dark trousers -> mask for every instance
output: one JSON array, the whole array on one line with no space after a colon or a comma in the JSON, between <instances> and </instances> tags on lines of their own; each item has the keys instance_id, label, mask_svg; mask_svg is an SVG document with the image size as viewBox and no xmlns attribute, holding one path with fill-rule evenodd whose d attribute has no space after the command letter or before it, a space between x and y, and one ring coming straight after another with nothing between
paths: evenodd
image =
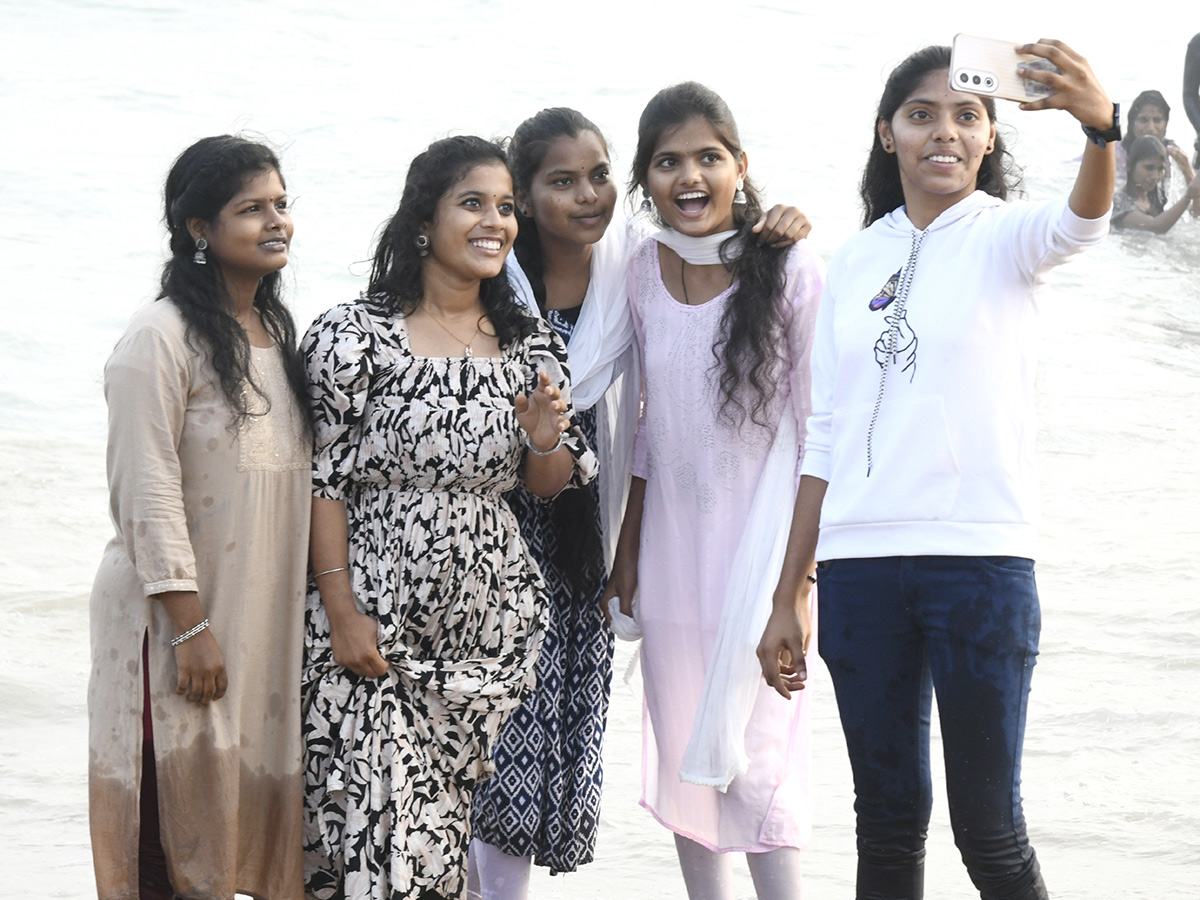
<instances>
[{"instance_id":1,"label":"dark trousers","mask_svg":"<svg viewBox=\"0 0 1200 900\"><path fill-rule=\"evenodd\" d=\"M1020 764L1030 680L1037 653L1041 617L1031 560L1011 557L893 557L832 560L819 568L819 649L832 677L855 782L858 853L857 900L920 900L923 895L924 846L932 803L929 751L930 703L936 691L944 749L949 807L955 842L983 900L1042 900L1048 896L1025 827L1020 794Z\"/></svg>"},{"instance_id":2,"label":"dark trousers","mask_svg":"<svg viewBox=\"0 0 1200 900\"><path fill-rule=\"evenodd\" d=\"M139 868L139 900L172 900L175 896L169 880L167 864L160 836L157 781L152 722L150 711L150 691L148 669L148 648L144 637L143 650L143 756L140 801Z\"/></svg>"}]
</instances>

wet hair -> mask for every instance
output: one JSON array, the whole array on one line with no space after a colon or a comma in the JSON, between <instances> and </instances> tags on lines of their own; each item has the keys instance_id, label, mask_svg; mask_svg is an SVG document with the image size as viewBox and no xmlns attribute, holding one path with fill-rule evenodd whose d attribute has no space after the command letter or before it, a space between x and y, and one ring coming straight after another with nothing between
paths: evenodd
<instances>
[{"instance_id":1,"label":"wet hair","mask_svg":"<svg viewBox=\"0 0 1200 900\"><path fill-rule=\"evenodd\" d=\"M569 588L580 598L579 603L592 603L595 599L588 593L604 582L603 557L604 551L599 519L598 494L593 484L578 490L564 491L549 502L549 519L555 536L549 547L550 557ZM609 145L598 127L578 111L563 106L542 110L519 125L508 143L507 156L516 191L527 196L548 152L558 139L574 138L585 132L595 134L607 151ZM547 295L544 279L545 260L536 222L518 212L519 231L513 251L529 280L539 307L545 312Z\"/></svg>"},{"instance_id":2,"label":"wet hair","mask_svg":"<svg viewBox=\"0 0 1200 900\"><path fill-rule=\"evenodd\" d=\"M508 144L507 156L516 191L528 197L535 177L553 144L561 138L575 138L585 131L594 134L608 151L608 143L598 127L575 109L556 107L542 110L519 125ZM544 280L545 262L536 223L518 210L519 228L514 250L522 269L529 279L539 307L545 310L546 292Z\"/></svg>"},{"instance_id":3,"label":"wet hair","mask_svg":"<svg viewBox=\"0 0 1200 900\"><path fill-rule=\"evenodd\" d=\"M783 302L787 248L773 248L760 244L751 230L762 215L761 195L749 178L745 178L743 189L747 203L732 206L736 233L721 249L740 239L742 246L741 256L727 264L735 279L734 290L719 322L720 336L713 348L714 365L720 367L721 417L731 424L742 424L747 416L758 425L768 426L767 411L780 380L784 360L781 350L785 329ZM696 82L686 82L663 89L650 100L639 119L637 148L631 169L629 185L631 202L646 187L651 160L665 132L698 117L708 122L729 152L739 159L743 151L736 123L728 105L715 92ZM666 223L656 211L655 215L660 226Z\"/></svg>"},{"instance_id":4,"label":"wet hair","mask_svg":"<svg viewBox=\"0 0 1200 900\"><path fill-rule=\"evenodd\" d=\"M1162 94L1156 90L1147 90L1140 93L1130 105L1127 115L1127 128L1131 129L1133 123L1144 107L1149 106L1155 106L1161 108L1165 119L1169 121L1170 107Z\"/></svg>"},{"instance_id":5,"label":"wet hair","mask_svg":"<svg viewBox=\"0 0 1200 900\"><path fill-rule=\"evenodd\" d=\"M1169 167L1169 157L1166 147L1160 139L1153 135L1143 135L1132 142L1127 151L1126 166L1126 193L1131 195L1134 169L1137 163L1147 158L1158 158ZM1169 172L1168 168L1148 197L1149 202L1155 216L1165 209L1167 201L1166 188Z\"/></svg>"},{"instance_id":6,"label":"wet hair","mask_svg":"<svg viewBox=\"0 0 1200 900\"><path fill-rule=\"evenodd\" d=\"M1161 93L1156 90L1147 90L1140 93L1130 105L1127 114L1125 133L1122 142L1128 154L1135 139L1133 135L1133 124L1140 113L1146 106L1155 106L1162 110L1165 121L1169 123L1170 107Z\"/></svg>"},{"instance_id":7,"label":"wet hair","mask_svg":"<svg viewBox=\"0 0 1200 900\"><path fill-rule=\"evenodd\" d=\"M507 170L505 153L500 144L475 136L453 136L435 142L415 157L410 165L398 209L385 224L379 237L373 259L368 288L369 299L382 313L409 316L416 310L423 296L422 260L416 241L424 226L434 220L439 202L454 186L479 166L495 165ZM536 323L515 300L506 272L503 268L498 275L480 281L480 301L502 348L535 331Z\"/></svg>"},{"instance_id":8,"label":"wet hair","mask_svg":"<svg viewBox=\"0 0 1200 900\"><path fill-rule=\"evenodd\" d=\"M241 424L250 414L243 388L247 386L263 397L251 373L249 340L236 319L218 258L209 251L209 265L198 265L192 260L197 248L186 222L197 218L214 225L223 209L251 178L274 171L283 179L277 156L267 145L238 136L223 135L203 138L184 150L172 165L164 187L165 222L168 230L170 255L163 268L158 299L173 302L185 320L188 344L198 352L207 352L225 400L233 414L232 428ZM294 321L281 298L281 271L272 271L260 278L253 302L265 329L282 353L289 384L307 420L308 406L303 362L298 351Z\"/></svg>"},{"instance_id":9,"label":"wet hair","mask_svg":"<svg viewBox=\"0 0 1200 900\"><path fill-rule=\"evenodd\" d=\"M872 125L872 146L860 184L860 194L863 204L863 228L905 204L897 155L884 150L878 129L879 121L890 122L898 110L931 72L950 69L950 47L934 45L915 52L898 65L891 73L885 85ZM992 152L982 158L976 181L976 188L1003 200L1018 186L1019 175L1001 132L997 129ZM996 124L995 102L991 97L979 96L991 123Z\"/></svg>"}]
</instances>

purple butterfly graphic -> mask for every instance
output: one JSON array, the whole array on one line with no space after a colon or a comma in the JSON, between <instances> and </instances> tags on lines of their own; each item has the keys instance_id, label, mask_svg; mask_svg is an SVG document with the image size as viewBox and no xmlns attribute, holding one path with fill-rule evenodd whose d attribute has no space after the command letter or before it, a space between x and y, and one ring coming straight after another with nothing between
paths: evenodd
<instances>
[{"instance_id":1,"label":"purple butterfly graphic","mask_svg":"<svg viewBox=\"0 0 1200 900\"><path fill-rule=\"evenodd\" d=\"M891 276L881 290L869 303L869 309L872 311L879 311L885 309L894 299L901 273L901 271L898 271Z\"/></svg>"}]
</instances>

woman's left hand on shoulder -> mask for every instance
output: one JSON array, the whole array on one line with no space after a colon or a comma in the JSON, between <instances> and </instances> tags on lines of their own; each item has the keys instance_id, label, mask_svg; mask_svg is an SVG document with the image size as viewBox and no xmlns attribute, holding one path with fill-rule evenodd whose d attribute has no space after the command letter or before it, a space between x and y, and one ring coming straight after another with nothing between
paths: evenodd
<instances>
[{"instance_id":1,"label":"woman's left hand on shoulder","mask_svg":"<svg viewBox=\"0 0 1200 900\"><path fill-rule=\"evenodd\" d=\"M758 234L758 243L777 248L785 248L793 245L808 236L812 229L812 224L806 215L799 209L793 206L775 205L762 216L752 229L753 233Z\"/></svg>"},{"instance_id":2,"label":"woman's left hand on shoulder","mask_svg":"<svg viewBox=\"0 0 1200 900\"><path fill-rule=\"evenodd\" d=\"M1113 104L1084 57L1063 42L1052 39L1040 39L1035 43L1018 46L1016 52L1044 58L1057 67L1061 72L1046 71L1022 65L1017 68L1020 76L1053 88L1053 93L1038 100L1021 103L1020 108L1024 110L1064 109L1084 125L1101 130L1109 129L1113 123Z\"/></svg>"},{"instance_id":3,"label":"woman's left hand on shoulder","mask_svg":"<svg viewBox=\"0 0 1200 900\"><path fill-rule=\"evenodd\" d=\"M567 405L558 386L552 383L548 374L542 370L537 377L537 385L531 392L518 394L515 399L515 406L518 423L527 434L529 443L536 449L547 451L555 447L562 432L566 431L570 423L565 414Z\"/></svg>"}]
</instances>

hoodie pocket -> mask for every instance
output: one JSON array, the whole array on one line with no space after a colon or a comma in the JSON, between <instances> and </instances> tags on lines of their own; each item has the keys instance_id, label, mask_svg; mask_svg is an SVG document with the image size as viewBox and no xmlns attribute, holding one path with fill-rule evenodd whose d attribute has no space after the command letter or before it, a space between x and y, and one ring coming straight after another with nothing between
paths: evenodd
<instances>
[{"instance_id":1,"label":"hoodie pocket","mask_svg":"<svg viewBox=\"0 0 1200 900\"><path fill-rule=\"evenodd\" d=\"M949 433L942 398L927 396L910 399L885 401L873 430L872 467L868 477L867 435L874 404L859 404L835 410L832 423L831 478L822 510L821 526L830 526L949 519L958 495L961 477Z\"/></svg>"}]
</instances>

